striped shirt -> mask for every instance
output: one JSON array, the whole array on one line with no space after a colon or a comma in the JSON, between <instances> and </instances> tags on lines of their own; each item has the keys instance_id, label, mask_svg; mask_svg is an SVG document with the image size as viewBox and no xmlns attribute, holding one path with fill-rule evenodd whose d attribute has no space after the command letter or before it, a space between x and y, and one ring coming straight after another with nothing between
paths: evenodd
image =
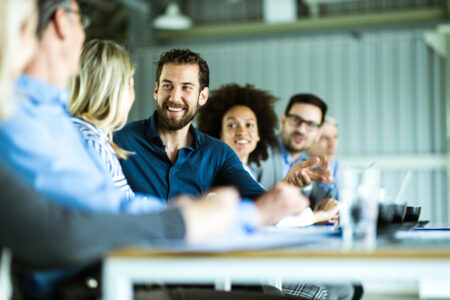
<instances>
[{"instance_id":1,"label":"striped shirt","mask_svg":"<svg viewBox=\"0 0 450 300\"><path fill-rule=\"evenodd\" d=\"M105 167L109 173L115 186L119 188L122 191L126 193L128 201L134 199L135 195L128 183L123 172L118 158L113 148L109 142L109 139L106 133L101 129L79 117L73 117L72 122L80 132L82 137L90 148L95 150L99 155Z\"/></svg>"}]
</instances>

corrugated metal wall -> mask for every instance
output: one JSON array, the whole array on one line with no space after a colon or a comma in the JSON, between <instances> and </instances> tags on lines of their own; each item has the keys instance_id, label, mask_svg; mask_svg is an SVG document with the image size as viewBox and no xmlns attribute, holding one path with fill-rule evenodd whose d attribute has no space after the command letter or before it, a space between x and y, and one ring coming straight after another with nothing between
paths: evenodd
<instances>
[{"instance_id":1,"label":"corrugated metal wall","mask_svg":"<svg viewBox=\"0 0 450 300\"><path fill-rule=\"evenodd\" d=\"M392 156L406 154L444 154L446 150L444 81L444 61L427 47L422 37L423 30L404 30L324 34L305 36L286 36L273 38L196 43L192 42L136 51L135 55L138 68L136 76L137 94L138 99L132 115L135 119L147 117L154 108L154 102L151 98L154 80L155 67L150 63L157 60L161 52L175 47L188 47L200 53L208 62L211 72L211 90L229 82L236 82L240 84L251 83L258 88L268 90L280 98L275 110L281 115L290 96L295 93L310 92L319 95L329 104L330 114L338 119L340 136L339 155L350 158L354 155ZM405 194L411 203L423 205L423 218L430 219L435 223L448 223L448 206L446 198L446 173L444 168L433 170L414 171L411 183ZM382 184L393 194L397 193L406 170L383 172Z\"/></svg>"},{"instance_id":2,"label":"corrugated metal wall","mask_svg":"<svg viewBox=\"0 0 450 300\"><path fill-rule=\"evenodd\" d=\"M179 1L182 12L191 18L196 26L202 26L210 24L230 24L238 22L250 22L263 20L264 16L264 0L185 0ZM407 10L411 9L415 10L435 8L442 8L446 6L446 0L328 0L326 1L322 0L318 6L318 11L321 16L333 16L382 12L389 12ZM305 17L310 16L310 7L301 0L296 0L297 15L300 19ZM159 0L156 8L158 14L163 13L168 2Z\"/></svg>"}]
</instances>

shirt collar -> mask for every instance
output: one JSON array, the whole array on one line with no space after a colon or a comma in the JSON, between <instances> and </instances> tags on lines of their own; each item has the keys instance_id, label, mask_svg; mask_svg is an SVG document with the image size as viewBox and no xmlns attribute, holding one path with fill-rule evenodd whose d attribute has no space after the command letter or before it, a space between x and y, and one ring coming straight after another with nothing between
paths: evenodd
<instances>
[{"instance_id":1,"label":"shirt collar","mask_svg":"<svg viewBox=\"0 0 450 300\"><path fill-rule=\"evenodd\" d=\"M72 119L73 122L79 123L83 125L88 128L89 128L90 131L95 134L102 140L106 142L109 142L109 138L105 131L99 127L98 127L82 118L78 116L74 116Z\"/></svg>"},{"instance_id":2,"label":"shirt collar","mask_svg":"<svg viewBox=\"0 0 450 300\"><path fill-rule=\"evenodd\" d=\"M147 138L150 140L152 140L157 137L160 138L157 128L156 121L157 123L157 111L155 111L149 118L147 123L149 124L146 126L147 130L146 129L147 134Z\"/></svg>"},{"instance_id":3,"label":"shirt collar","mask_svg":"<svg viewBox=\"0 0 450 300\"><path fill-rule=\"evenodd\" d=\"M156 109L153 114L149 117L148 122L148 126L146 126L147 130L147 137L150 141L156 138L158 138L161 142L162 145L162 141L158 132L157 127L157 119L158 117ZM193 136L193 145L192 145L194 149L198 147L201 143L203 138L203 136L191 123L189 131ZM188 148L192 146L187 147Z\"/></svg>"},{"instance_id":4,"label":"shirt collar","mask_svg":"<svg viewBox=\"0 0 450 300\"><path fill-rule=\"evenodd\" d=\"M281 153L283 160L286 165L292 166L298 162L305 160L305 156L306 156L305 152L302 152L301 154L295 161L291 162L292 158L292 155L288 152L286 148L285 148L280 136L278 136L278 140L280 149L281 149Z\"/></svg>"},{"instance_id":5,"label":"shirt collar","mask_svg":"<svg viewBox=\"0 0 450 300\"><path fill-rule=\"evenodd\" d=\"M19 94L25 95L29 98L36 103L56 103L66 108L68 103L69 98L69 94L67 90L59 88L51 84L37 79L33 77L28 75L22 74L16 82L16 88Z\"/></svg>"}]
</instances>

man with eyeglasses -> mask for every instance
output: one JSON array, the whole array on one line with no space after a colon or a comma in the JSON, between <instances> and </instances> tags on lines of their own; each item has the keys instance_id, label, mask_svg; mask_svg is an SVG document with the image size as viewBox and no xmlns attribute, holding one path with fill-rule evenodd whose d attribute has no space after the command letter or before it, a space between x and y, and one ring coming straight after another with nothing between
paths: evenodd
<instances>
[{"instance_id":1,"label":"man with eyeglasses","mask_svg":"<svg viewBox=\"0 0 450 300\"><path fill-rule=\"evenodd\" d=\"M305 151L310 148L320 135L320 128L324 121L327 111L327 107L326 103L316 96L311 94L295 94L290 100L281 119L281 131L278 146L270 149L268 159L262 162L260 166L253 164L250 167L258 180L265 188L269 188L284 178L288 172L292 172L294 165L309 158ZM302 192L310 199L312 208L324 199L332 198L334 187L334 179L333 174L328 165L328 161L325 157L312 169L303 169L298 176L295 177L298 185L303 187ZM319 173L321 177L317 176Z\"/></svg>"}]
</instances>

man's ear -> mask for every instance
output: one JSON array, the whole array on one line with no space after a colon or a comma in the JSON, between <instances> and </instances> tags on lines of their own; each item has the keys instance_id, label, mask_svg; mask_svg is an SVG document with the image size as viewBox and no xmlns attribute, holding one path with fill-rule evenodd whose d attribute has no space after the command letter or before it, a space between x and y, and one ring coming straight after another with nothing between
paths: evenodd
<instances>
[{"instance_id":1,"label":"man's ear","mask_svg":"<svg viewBox=\"0 0 450 300\"><path fill-rule=\"evenodd\" d=\"M158 86L158 82L155 82L153 96L155 101L157 101Z\"/></svg>"},{"instance_id":2,"label":"man's ear","mask_svg":"<svg viewBox=\"0 0 450 300\"><path fill-rule=\"evenodd\" d=\"M199 104L200 106L204 105L207 101L209 93L209 89L210 88L206 87L200 92L199 99Z\"/></svg>"},{"instance_id":3,"label":"man's ear","mask_svg":"<svg viewBox=\"0 0 450 300\"><path fill-rule=\"evenodd\" d=\"M280 119L280 129L284 129L283 128L286 121L286 117L285 114L283 114Z\"/></svg>"},{"instance_id":4,"label":"man's ear","mask_svg":"<svg viewBox=\"0 0 450 300\"><path fill-rule=\"evenodd\" d=\"M58 8L55 12L54 14L53 21L55 28L56 33L60 39L65 39L68 34L69 30L69 25L68 21L67 12L62 8Z\"/></svg>"}]
</instances>

